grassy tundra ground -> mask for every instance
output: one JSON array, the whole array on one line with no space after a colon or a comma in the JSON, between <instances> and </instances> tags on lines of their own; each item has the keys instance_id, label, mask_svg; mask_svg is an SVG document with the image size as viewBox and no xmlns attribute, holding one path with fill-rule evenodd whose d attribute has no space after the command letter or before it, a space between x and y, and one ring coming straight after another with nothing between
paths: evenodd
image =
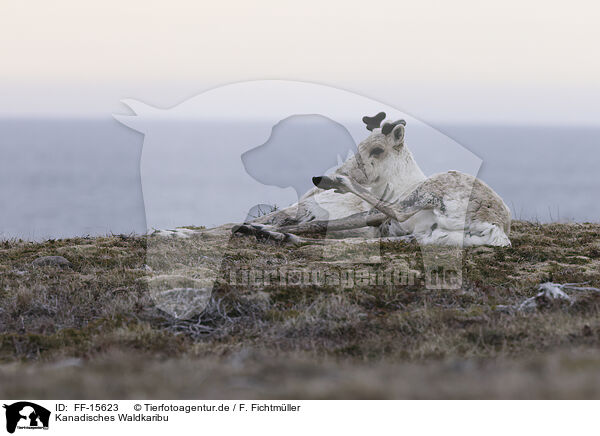
<instances>
[{"instance_id":1,"label":"grassy tundra ground","mask_svg":"<svg viewBox=\"0 0 600 436\"><path fill-rule=\"evenodd\" d=\"M536 311L501 310L500 306L516 305L535 294L540 282L584 282L600 288L600 224L538 224L514 222L511 248L478 247L464 251L462 289L451 291L426 290L419 275L412 283L305 286L275 283L259 286L233 284L225 278L236 268L285 268L341 270L360 267L367 245L335 245L329 249L335 259L324 257L318 245L295 247L258 242L253 238L225 238L203 231L188 239L120 236L61 240L38 243L10 241L0 242L0 398L418 398L600 398L600 293L579 291L573 303L541 300ZM203 281L202 267L222 272L203 314L181 321L158 309L150 293L156 286L192 287ZM421 250L416 244L396 242L381 244L383 263L368 266L377 269L400 265L412 272L423 270ZM71 267L31 265L37 257L60 254L71 262Z\"/></svg>"}]
</instances>

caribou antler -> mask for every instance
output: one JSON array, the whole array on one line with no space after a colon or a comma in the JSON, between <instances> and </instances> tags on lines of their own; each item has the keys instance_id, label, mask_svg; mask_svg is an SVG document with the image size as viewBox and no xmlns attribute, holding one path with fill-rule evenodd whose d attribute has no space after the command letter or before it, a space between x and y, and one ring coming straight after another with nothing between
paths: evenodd
<instances>
[{"instance_id":1,"label":"caribou antler","mask_svg":"<svg viewBox=\"0 0 600 436\"><path fill-rule=\"evenodd\" d=\"M366 124L366 128L370 131L374 131L372 130L380 127L381 122L385 119L386 115L385 112L381 112L376 115L372 117L364 116L361 120Z\"/></svg>"},{"instance_id":2,"label":"caribou antler","mask_svg":"<svg viewBox=\"0 0 600 436\"><path fill-rule=\"evenodd\" d=\"M392 123L385 123L382 128L382 132L384 135L388 135L394 128L396 126L400 124L401 124L406 127L406 121L404 120L399 120Z\"/></svg>"}]
</instances>

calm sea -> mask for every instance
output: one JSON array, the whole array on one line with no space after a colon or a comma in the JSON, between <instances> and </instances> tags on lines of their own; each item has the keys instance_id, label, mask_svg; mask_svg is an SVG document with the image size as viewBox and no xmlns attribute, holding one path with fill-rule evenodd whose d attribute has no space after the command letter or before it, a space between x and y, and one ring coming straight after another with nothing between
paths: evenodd
<instances>
[{"instance_id":1,"label":"calm sea","mask_svg":"<svg viewBox=\"0 0 600 436\"><path fill-rule=\"evenodd\" d=\"M2 119L0 125L0 239L12 238L35 239L126 233L143 233L147 227L140 171L140 159L145 137L110 118L104 119ZM440 124L434 126L483 160L479 176L503 197L517 219L543 221L600 221L600 128L588 127ZM211 222L189 222L189 216L172 209L172 204L183 204L189 194L184 187L173 192L165 192L154 208L170 210L170 225L215 224L220 218L218 206L211 210ZM179 184L190 190L206 182L227 188L228 202L235 204L237 195L247 195L227 187L226 181L215 184L215 175L201 172L189 180L181 179ZM273 171L286 172L288 163L275 158L262 164ZM199 155L198 148L191 147L186 151L189 162L207 157ZM240 160L230 157L232 166L240 166ZM425 161L422 165L427 172L428 165ZM228 129L225 123L219 129Z\"/></svg>"}]
</instances>

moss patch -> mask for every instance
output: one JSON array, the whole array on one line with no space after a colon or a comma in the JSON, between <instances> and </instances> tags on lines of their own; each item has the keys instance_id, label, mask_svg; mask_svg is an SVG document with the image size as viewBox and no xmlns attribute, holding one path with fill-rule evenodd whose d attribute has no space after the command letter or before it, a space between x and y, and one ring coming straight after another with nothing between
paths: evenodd
<instances>
[{"instance_id":1,"label":"moss patch","mask_svg":"<svg viewBox=\"0 0 600 436\"><path fill-rule=\"evenodd\" d=\"M384 242L377 249L382 261L373 262L372 245L340 243L327 246L312 244L296 247L257 242L254 238L228 236L228 231L201 230L189 239L117 236L46 241L42 243L7 241L0 242L0 362L22 365L54 364L75 356L99 374L106 356L140 355L147 362L149 375L160 360L175 358L174 367L207 361L226 363L249 350L262 359L316 364L339 365L350 373L366 365L405 365L445 365L449 360L474 360L478 362L523 362L547 356L591 352L600 346L600 294L581 291L573 304L553 303L532 314L497 312L497 305L514 305L533 295L539 282L584 282L600 288L600 224L538 224L514 221L510 248L477 247L464 250L462 261L462 286L452 291L425 288L423 253L418 245L399 242ZM177 320L156 308L151 292L167 287L210 287L216 282L206 311L193 319ZM35 268L30 263L39 256L61 255L73 263L73 269ZM405 270L408 275L393 283L385 281L386 270ZM315 284L301 280L317 271L324 276ZM348 282L343 275L348 271L367 271Z\"/></svg>"}]
</instances>

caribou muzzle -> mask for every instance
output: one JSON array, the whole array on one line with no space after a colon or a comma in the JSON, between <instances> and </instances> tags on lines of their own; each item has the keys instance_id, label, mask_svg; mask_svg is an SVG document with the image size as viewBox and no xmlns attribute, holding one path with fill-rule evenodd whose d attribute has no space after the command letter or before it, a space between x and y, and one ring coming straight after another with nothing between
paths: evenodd
<instances>
[{"instance_id":1,"label":"caribou muzzle","mask_svg":"<svg viewBox=\"0 0 600 436\"><path fill-rule=\"evenodd\" d=\"M312 177L312 181L315 186L321 189L326 190L333 189L337 187L337 183L336 185L333 179L332 179L328 176L314 176L316 177Z\"/></svg>"}]
</instances>

